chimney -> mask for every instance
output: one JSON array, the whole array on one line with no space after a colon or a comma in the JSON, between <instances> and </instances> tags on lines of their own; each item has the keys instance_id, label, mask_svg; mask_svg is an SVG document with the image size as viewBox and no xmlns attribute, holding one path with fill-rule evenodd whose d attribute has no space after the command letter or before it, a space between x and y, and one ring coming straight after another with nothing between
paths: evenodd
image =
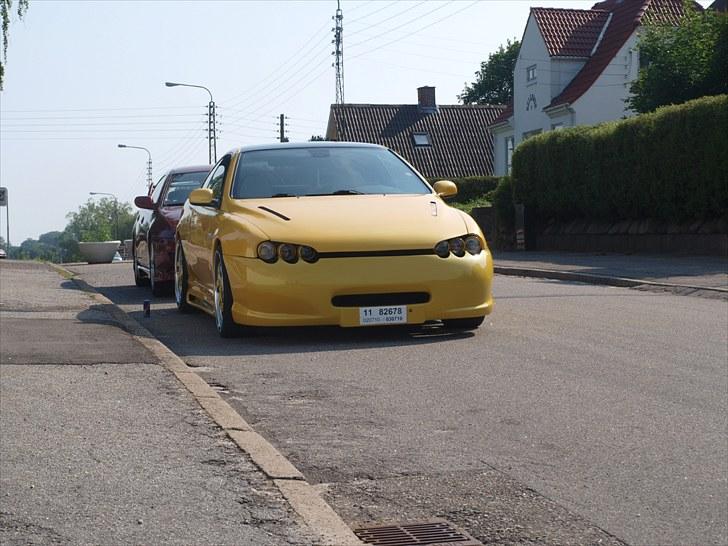
<instances>
[{"instance_id":1,"label":"chimney","mask_svg":"<svg viewBox=\"0 0 728 546\"><path fill-rule=\"evenodd\" d=\"M438 112L435 95L435 87L429 86L418 87L418 110L423 113L429 114Z\"/></svg>"}]
</instances>

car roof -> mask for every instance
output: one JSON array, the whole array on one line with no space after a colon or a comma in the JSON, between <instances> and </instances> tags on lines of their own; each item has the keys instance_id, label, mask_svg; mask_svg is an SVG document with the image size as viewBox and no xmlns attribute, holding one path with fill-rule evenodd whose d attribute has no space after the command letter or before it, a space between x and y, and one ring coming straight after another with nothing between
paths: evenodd
<instances>
[{"instance_id":1,"label":"car roof","mask_svg":"<svg viewBox=\"0 0 728 546\"><path fill-rule=\"evenodd\" d=\"M168 174L176 174L194 172L209 172L212 166L210 165L199 165L195 166L176 167L168 170Z\"/></svg>"},{"instance_id":2,"label":"car roof","mask_svg":"<svg viewBox=\"0 0 728 546\"><path fill-rule=\"evenodd\" d=\"M324 141L315 141L311 142L283 143L277 143L257 145L251 145L235 148L228 153L265 150L288 149L296 149L320 147L331 147L350 148L354 147L361 148L389 149L383 146L374 144L354 142Z\"/></svg>"}]
</instances>

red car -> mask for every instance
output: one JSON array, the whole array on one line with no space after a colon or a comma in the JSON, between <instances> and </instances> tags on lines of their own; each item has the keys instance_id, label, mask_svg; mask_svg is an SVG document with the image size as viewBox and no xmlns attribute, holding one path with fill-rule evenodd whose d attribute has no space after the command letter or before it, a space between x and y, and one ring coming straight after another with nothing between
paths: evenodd
<instances>
[{"instance_id":1,"label":"red car","mask_svg":"<svg viewBox=\"0 0 728 546\"><path fill-rule=\"evenodd\" d=\"M135 284L139 286L150 285L154 296L162 295L170 291L174 277L175 232L185 201L192 190L199 188L207 175L210 167L206 165L172 169L160 178L148 195L135 197L134 203L138 209L133 229L132 259Z\"/></svg>"}]
</instances>

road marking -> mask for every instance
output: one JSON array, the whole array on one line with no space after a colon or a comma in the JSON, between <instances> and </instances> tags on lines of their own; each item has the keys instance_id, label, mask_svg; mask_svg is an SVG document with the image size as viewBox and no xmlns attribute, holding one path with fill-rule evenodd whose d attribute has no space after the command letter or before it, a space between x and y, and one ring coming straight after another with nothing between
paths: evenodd
<instances>
[{"instance_id":1,"label":"road marking","mask_svg":"<svg viewBox=\"0 0 728 546\"><path fill-rule=\"evenodd\" d=\"M327 546L346 546L363 545L350 528L321 496L315 487L308 483L301 472L281 453L256 431L190 367L142 325L77 275L56 264L47 264L66 279L70 279L83 291L92 294L97 301L110 307L106 311L137 341L147 348L159 361L161 365L173 373L217 425L221 427L236 444L275 485L290 505L309 527L321 536L321 544Z\"/></svg>"}]
</instances>

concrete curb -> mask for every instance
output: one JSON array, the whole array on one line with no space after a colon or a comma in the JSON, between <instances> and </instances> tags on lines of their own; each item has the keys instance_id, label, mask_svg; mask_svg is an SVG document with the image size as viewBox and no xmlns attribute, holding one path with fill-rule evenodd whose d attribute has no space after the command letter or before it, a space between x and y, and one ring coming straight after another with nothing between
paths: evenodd
<instances>
[{"instance_id":1,"label":"concrete curb","mask_svg":"<svg viewBox=\"0 0 728 546\"><path fill-rule=\"evenodd\" d=\"M99 303L109 306L109 314L136 340L144 346L159 360L160 364L174 374L211 418L236 444L275 485L290 505L309 527L321 536L321 545L334 546L363 545L351 529L326 502L314 487L309 484L299 470L271 444L259 434L191 368L142 325L74 273L56 264L47 264L66 279L71 280L83 291L90 294Z\"/></svg>"},{"instance_id":2,"label":"concrete curb","mask_svg":"<svg viewBox=\"0 0 728 546\"><path fill-rule=\"evenodd\" d=\"M692 290L706 291L728 296L728 289L671 283L667 283L622 277L607 276L567 271L533 268L502 266L494 266L494 273L503 275L553 279L586 283L630 288L640 286L653 287L667 289Z\"/></svg>"}]
</instances>

